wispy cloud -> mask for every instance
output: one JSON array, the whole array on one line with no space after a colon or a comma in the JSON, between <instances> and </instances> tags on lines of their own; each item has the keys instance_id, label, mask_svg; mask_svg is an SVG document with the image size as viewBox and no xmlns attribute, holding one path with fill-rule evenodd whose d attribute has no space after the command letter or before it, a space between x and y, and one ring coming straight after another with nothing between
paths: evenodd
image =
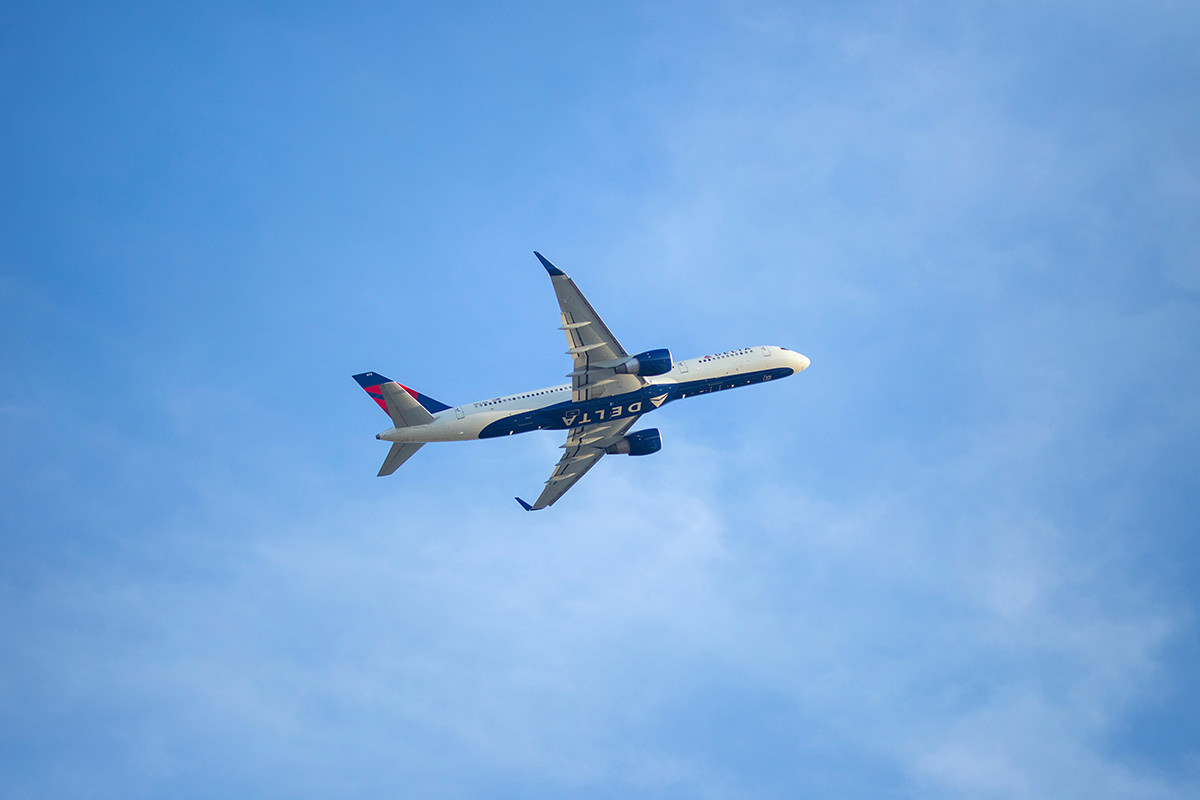
<instances>
[{"instance_id":1,"label":"wispy cloud","mask_svg":"<svg viewBox=\"0 0 1200 800\"><path fill-rule=\"evenodd\" d=\"M283 50L222 38L238 57L212 65L235 75L266 57L249 111L221 105L219 137L201 106L170 144L228 167L224 142L242 132L248 185L226 168L216 185L183 170L169 225L149 212L164 187L112 199L107 175L18 174L28 184L50 181L116 227L60 237L61 221L4 230L31 265L3 283L6 386L0 399L4 566L0 568L4 742L0 786L15 796L405 795L482 796L1190 797L1200 779L1183 707L1194 694L1196 475L1200 474L1200 378L1197 373L1195 74L1189 10L1109 4L1086 13L1064 6L903 8L869 3L800 10L770 2L618 13L619 34L513 10L546 68L473 16L475 54L457 38L462 25L396 27L429 35L419 55L453 43L464 58L445 74L366 25L295 19L304 34ZM451 401L562 380L553 301L534 262L527 282L496 242L531 248L552 235L564 262L628 346L671 346L679 356L767 341L806 351L814 366L791 380L675 405L643 421L664 430L665 450L649 459L607 458L552 510L526 515L509 497L537 488L560 453L551 434L425 450L393 478L375 481L383 419L345 376L387 357ZM305 125L290 63L311 59L313 106L381 125L371 136ZM80 272L46 279L37 255L48 242ZM347 74L375 87L363 105L339 89ZM225 201L272 184L268 209ZM89 54L110 85L130 70ZM114 142L146 138L133 112ZM327 215L323 183L349 208ZM113 163L145 164L114 144ZM73 87L105 109L110 97ZM282 112L268 98L291 89ZM329 24L339 47L321 50Z\"/></svg>"}]
</instances>

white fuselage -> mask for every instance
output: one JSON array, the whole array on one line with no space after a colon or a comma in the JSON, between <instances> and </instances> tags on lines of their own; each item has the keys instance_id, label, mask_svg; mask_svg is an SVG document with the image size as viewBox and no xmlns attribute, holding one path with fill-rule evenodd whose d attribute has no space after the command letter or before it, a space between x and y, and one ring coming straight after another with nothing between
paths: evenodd
<instances>
[{"instance_id":1,"label":"white fuselage","mask_svg":"<svg viewBox=\"0 0 1200 800\"><path fill-rule=\"evenodd\" d=\"M567 384L484 400L447 409L437 413L430 424L388 429L378 434L376 438L392 442L422 443L472 440L534 429L562 429L620 416L647 413L677 399L784 377L800 372L809 366L809 358L785 348L773 346L756 346L674 363L670 372L645 379L646 385L637 392L573 404L571 386ZM535 427L505 430L505 422L513 419L538 420Z\"/></svg>"}]
</instances>

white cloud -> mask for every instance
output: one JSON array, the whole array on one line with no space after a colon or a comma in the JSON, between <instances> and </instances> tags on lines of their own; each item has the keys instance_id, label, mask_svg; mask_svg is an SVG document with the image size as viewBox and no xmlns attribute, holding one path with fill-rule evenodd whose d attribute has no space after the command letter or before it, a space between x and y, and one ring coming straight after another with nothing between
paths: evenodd
<instances>
[{"instance_id":1,"label":"white cloud","mask_svg":"<svg viewBox=\"0 0 1200 800\"><path fill-rule=\"evenodd\" d=\"M278 386L256 395L230 390L227 372L174 383L157 445L100 420L101 465L126 464L124 480L86 484L64 459L56 500L85 505L59 553L5 579L5 710L36 743L61 795L231 786L239 793L457 795L552 794L1060 796L1178 798L1196 793L1195 760L1172 771L1114 744L1131 715L1184 677L1163 652L1194 632L1193 595L1165 582L1148 550L1191 534L1148 519L1163 496L1182 519L1200 415L1193 286L1196 157L1137 118L1080 103L1050 114L1035 89L1044 61L970 38L936 45L887 15L811 25L779 5L732 9L742 35L762 34L762 50L678 60L690 77L676 92L636 95L651 105L667 183L600 189L629 233L576 233L615 242L594 261L611 265L626 320L682 351L767 339L813 352L813 370L784 384L662 411L667 447L651 459L607 459L551 511L524 515L507 496L511 486L537 487L559 455L554 436L427 450L390 481L372 482L375 454L357 483L338 470L349 426L336 427L297 392L279 429ZM509 367L463 363L461 344L480 337L464 325L461 339L422 354L469 385ZM497 279L484 304L524 304ZM363 331L387 327L368 314ZM307 347L288 356L309 366ZM158 500L166 518L142 510Z\"/></svg>"}]
</instances>

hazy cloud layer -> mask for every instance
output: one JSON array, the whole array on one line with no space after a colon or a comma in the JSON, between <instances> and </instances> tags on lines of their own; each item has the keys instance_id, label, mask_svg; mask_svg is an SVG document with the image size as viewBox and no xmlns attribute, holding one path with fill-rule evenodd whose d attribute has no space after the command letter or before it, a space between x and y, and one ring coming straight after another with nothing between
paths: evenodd
<instances>
[{"instance_id":1,"label":"hazy cloud layer","mask_svg":"<svg viewBox=\"0 0 1200 800\"><path fill-rule=\"evenodd\" d=\"M0 659L0 793L15 797L407 796L992 797L1185 798L1197 794L1197 499L1200 495L1199 169L1195 11L1180 4L715 4L567 12L535 6L329 13L224 8L202 14L17 8L4 35L0 271L0 628L7 644ZM651 459L608 458L551 511L525 515L510 498L536 490L559 454L557 435L428 448L390 480L374 480L384 419L347 376L374 368L452 403L558 382L566 368L551 290L528 251L539 248L570 272L629 348L670 346L680 358L759 342L788 345L813 357L811 370L784 383L680 403L645 421L663 429L665 448Z\"/></svg>"}]
</instances>

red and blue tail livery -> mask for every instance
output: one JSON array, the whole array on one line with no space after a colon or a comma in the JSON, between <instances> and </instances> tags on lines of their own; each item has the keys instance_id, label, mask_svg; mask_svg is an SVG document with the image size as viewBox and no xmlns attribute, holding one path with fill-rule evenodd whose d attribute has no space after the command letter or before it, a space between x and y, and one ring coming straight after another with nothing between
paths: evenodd
<instances>
[{"instance_id":1,"label":"red and blue tail livery","mask_svg":"<svg viewBox=\"0 0 1200 800\"><path fill-rule=\"evenodd\" d=\"M516 498L524 510L535 511L551 506L606 454L647 455L661 450L662 442L658 429L630 430L642 416L678 399L780 379L804 371L811 363L805 355L777 346L746 347L675 363L668 349L656 349L629 355L567 274L535 252L549 276L559 304L561 325L573 364L570 383L462 405L453 408L371 371L353 377L393 420L393 426L375 437L393 444L379 474L389 475L426 443L486 439L539 430L562 430L568 432L563 454L538 498L532 504Z\"/></svg>"},{"instance_id":2,"label":"red and blue tail livery","mask_svg":"<svg viewBox=\"0 0 1200 800\"><path fill-rule=\"evenodd\" d=\"M359 384L386 413L388 409L381 389L382 385L395 382L375 372L367 372L352 376ZM402 384L395 384L407 393L431 414L435 414L449 409L449 406Z\"/></svg>"}]
</instances>

